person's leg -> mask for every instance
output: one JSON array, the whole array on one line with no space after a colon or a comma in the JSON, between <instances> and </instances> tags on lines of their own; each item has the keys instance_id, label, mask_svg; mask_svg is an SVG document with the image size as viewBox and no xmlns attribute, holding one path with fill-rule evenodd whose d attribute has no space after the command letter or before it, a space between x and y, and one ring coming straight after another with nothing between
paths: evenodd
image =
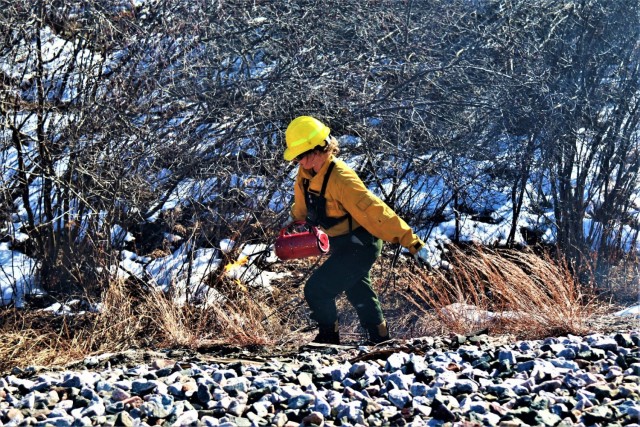
<instances>
[{"instance_id":1,"label":"person's leg","mask_svg":"<svg viewBox=\"0 0 640 427\"><path fill-rule=\"evenodd\" d=\"M379 343L390 339L390 337L378 297L373 288L369 271L350 288L346 290L346 297L356 310L362 326L366 329L370 342L375 343ZM367 233L369 236L359 236L360 240L366 245L370 245L375 247L376 258L380 254L382 247L382 241L374 237Z\"/></svg>"},{"instance_id":2,"label":"person's leg","mask_svg":"<svg viewBox=\"0 0 640 427\"><path fill-rule=\"evenodd\" d=\"M368 336L368 341L373 344L380 343L391 339L387 324L381 309L381 305L375 292L372 288L370 280L363 280L346 292L347 298L356 309L359 317L360 322L366 331Z\"/></svg>"},{"instance_id":3,"label":"person's leg","mask_svg":"<svg viewBox=\"0 0 640 427\"><path fill-rule=\"evenodd\" d=\"M346 291L348 299L355 307L360 318L369 321L375 322L382 318L382 314L377 297L370 285L369 270L381 252L382 242L372 236L363 229L357 229L348 235L331 238L331 255L310 277L305 286L305 298L312 312L312 318L317 321L322 331L329 331L337 321L337 315L335 299L339 294ZM355 285L356 289L352 290Z\"/></svg>"},{"instance_id":4,"label":"person's leg","mask_svg":"<svg viewBox=\"0 0 640 427\"><path fill-rule=\"evenodd\" d=\"M368 273L367 275L360 279L356 284L346 291L346 296L348 300L356 310L360 321L362 325L376 325L382 323L384 318L378 297L372 287L370 276Z\"/></svg>"},{"instance_id":5,"label":"person's leg","mask_svg":"<svg viewBox=\"0 0 640 427\"><path fill-rule=\"evenodd\" d=\"M318 323L319 332L312 342L330 344L339 344L338 319L335 299L342 290L340 288L340 280L334 280L338 264L336 255L333 252L326 261L310 276L305 285L304 290L305 299L311 311L311 318Z\"/></svg>"}]
</instances>

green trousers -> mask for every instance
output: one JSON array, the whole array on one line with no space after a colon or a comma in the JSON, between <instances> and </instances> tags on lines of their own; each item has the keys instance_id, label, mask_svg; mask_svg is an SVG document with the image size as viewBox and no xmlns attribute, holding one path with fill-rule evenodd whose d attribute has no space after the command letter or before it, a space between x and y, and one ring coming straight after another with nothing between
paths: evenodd
<instances>
[{"instance_id":1,"label":"green trousers","mask_svg":"<svg viewBox=\"0 0 640 427\"><path fill-rule=\"evenodd\" d=\"M305 298L312 312L311 317L321 325L333 325L337 320L336 297L344 291L348 300L355 308L362 325L377 325L383 322L384 318L378 298L371 285L370 270L382 250L382 241L372 235L360 226L350 234L330 238L330 256L309 278L304 289Z\"/></svg>"}]
</instances>

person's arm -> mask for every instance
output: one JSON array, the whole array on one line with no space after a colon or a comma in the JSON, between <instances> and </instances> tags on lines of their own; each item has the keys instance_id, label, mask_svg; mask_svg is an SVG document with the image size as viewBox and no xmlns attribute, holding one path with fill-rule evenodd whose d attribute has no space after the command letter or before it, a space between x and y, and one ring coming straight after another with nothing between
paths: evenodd
<instances>
[{"instance_id":1,"label":"person's arm","mask_svg":"<svg viewBox=\"0 0 640 427\"><path fill-rule=\"evenodd\" d=\"M294 186L294 202L291 208L291 216L294 221L302 221L306 219L307 214L307 210L302 181L300 174L298 174L295 181Z\"/></svg>"},{"instance_id":2,"label":"person's arm","mask_svg":"<svg viewBox=\"0 0 640 427\"><path fill-rule=\"evenodd\" d=\"M413 255L424 246L424 242L415 234L405 221L396 214L385 202L368 190L356 173L349 169L341 169L337 186L338 198L344 207L356 221L373 235L385 241L399 244L408 249Z\"/></svg>"}]
</instances>

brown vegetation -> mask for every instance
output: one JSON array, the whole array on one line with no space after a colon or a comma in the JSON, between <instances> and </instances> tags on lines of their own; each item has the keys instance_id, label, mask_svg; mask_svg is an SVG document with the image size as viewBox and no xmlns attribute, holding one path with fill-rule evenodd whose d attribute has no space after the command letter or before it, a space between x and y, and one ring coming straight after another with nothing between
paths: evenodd
<instances>
[{"instance_id":1,"label":"brown vegetation","mask_svg":"<svg viewBox=\"0 0 640 427\"><path fill-rule=\"evenodd\" d=\"M88 313L71 316L55 316L41 312L8 309L3 312L0 330L0 372L16 366L63 364L93 354L122 351L132 348L186 348L203 351L226 346L242 347L257 346L268 349L296 346L309 341L311 325L302 295L302 285L306 275L315 265L313 259L276 263L273 268L295 270L282 275L274 294L264 295L250 288L226 292L227 298L214 305L197 307L175 304L163 292L128 282L114 282L103 295L100 313ZM527 251L481 249L473 246L463 249L450 247L451 270L419 270L412 260L400 260L395 268L390 268L390 256L382 256L374 268L375 281L395 338L404 339L427 335L452 334L471 334L483 329L494 335L509 334L519 338L540 338L551 335L587 333L589 320L602 313L602 305L594 303L591 293L574 280L567 266ZM360 342L355 312L340 298L341 330L345 342ZM464 305L475 307L480 313L492 312L492 316L483 315L471 317L472 311L457 310Z\"/></svg>"},{"instance_id":2,"label":"brown vegetation","mask_svg":"<svg viewBox=\"0 0 640 427\"><path fill-rule=\"evenodd\" d=\"M496 334L510 333L522 338L536 338L564 334L584 334L589 330L587 322L595 315L603 313L599 308L603 306L594 299L594 294L589 288L579 284L566 263L558 263L548 256L539 256L530 251L504 249L495 250L473 246L464 249L451 247L451 269L446 271L437 270L427 273L420 271L414 273L405 295L420 311L429 306L429 313L434 313L451 331L462 334L468 334L484 328Z\"/></svg>"}]
</instances>

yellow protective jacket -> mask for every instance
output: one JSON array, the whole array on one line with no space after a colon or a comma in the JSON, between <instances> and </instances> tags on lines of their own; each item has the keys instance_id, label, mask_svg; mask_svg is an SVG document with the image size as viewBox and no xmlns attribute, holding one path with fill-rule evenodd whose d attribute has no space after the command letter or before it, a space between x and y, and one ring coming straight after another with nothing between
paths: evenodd
<instances>
[{"instance_id":1,"label":"yellow protective jacket","mask_svg":"<svg viewBox=\"0 0 640 427\"><path fill-rule=\"evenodd\" d=\"M307 215L307 211L303 183L303 179L308 179L310 190L320 193L325 174L331 161L336 163L331 173L324 196L326 200L326 213L328 217L341 217L348 213L352 216L352 228L363 227L373 235L387 242L398 243L409 250L413 255L425 244L413 232L406 222L397 215L386 203L369 191L355 172L342 161L331 155L315 176L309 170L299 167L294 187L294 203L291 210L292 218L296 220L304 220ZM324 230L329 236L334 237L349 233L349 219L345 220L328 229Z\"/></svg>"}]
</instances>

